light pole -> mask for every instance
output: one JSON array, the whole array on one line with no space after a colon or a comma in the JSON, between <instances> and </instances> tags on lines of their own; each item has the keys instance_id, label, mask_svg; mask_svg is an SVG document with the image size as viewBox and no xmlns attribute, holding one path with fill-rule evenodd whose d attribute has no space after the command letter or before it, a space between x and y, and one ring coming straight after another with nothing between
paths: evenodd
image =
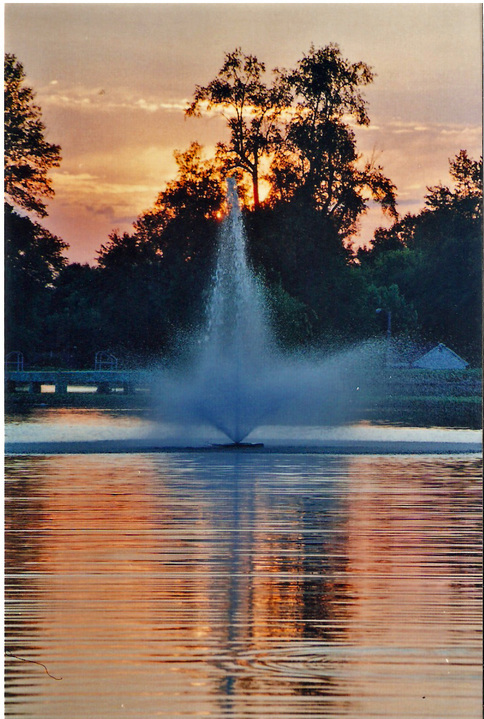
<instances>
[{"instance_id":1,"label":"light pole","mask_svg":"<svg viewBox=\"0 0 484 719\"><path fill-rule=\"evenodd\" d=\"M390 310L383 310L382 308L378 308L377 310L376 308L376 313L380 313L384 311L387 313L387 328L386 335L388 340L391 340L392 332L392 314Z\"/></svg>"}]
</instances>

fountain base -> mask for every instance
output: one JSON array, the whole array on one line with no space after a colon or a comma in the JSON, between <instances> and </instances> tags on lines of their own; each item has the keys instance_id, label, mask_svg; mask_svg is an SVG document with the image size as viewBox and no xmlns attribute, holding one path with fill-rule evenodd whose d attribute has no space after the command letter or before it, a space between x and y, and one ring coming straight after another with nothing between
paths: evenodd
<instances>
[{"instance_id":1,"label":"fountain base","mask_svg":"<svg viewBox=\"0 0 484 719\"><path fill-rule=\"evenodd\" d=\"M234 442L224 444L212 444L211 446L216 449L229 449L227 450L236 449L247 449L260 448L264 447L264 443L254 443Z\"/></svg>"}]
</instances>

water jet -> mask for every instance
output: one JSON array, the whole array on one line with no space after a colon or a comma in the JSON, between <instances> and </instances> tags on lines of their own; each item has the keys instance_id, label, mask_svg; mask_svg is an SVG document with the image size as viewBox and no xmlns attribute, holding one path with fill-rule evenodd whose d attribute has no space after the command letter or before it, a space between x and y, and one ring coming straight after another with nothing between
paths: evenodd
<instances>
[{"instance_id":1,"label":"water jet","mask_svg":"<svg viewBox=\"0 0 484 719\"><path fill-rule=\"evenodd\" d=\"M244 448L264 445L292 447L303 444L307 448L317 445L351 452L376 447L381 452L384 441L388 441L388 429L372 427L372 437L362 439L359 428L353 426L362 420L377 396L385 397L387 342L370 340L338 352L310 351L284 351L276 344L265 292L248 260L245 229L235 182L229 178L227 194L228 212L221 226L215 266L202 331L193 334L188 343L188 361L160 372L156 377L156 403L161 435L169 425L174 432L166 441L166 445L198 446ZM350 437L347 425L353 425ZM402 451L409 451L406 443Z\"/></svg>"},{"instance_id":2,"label":"water jet","mask_svg":"<svg viewBox=\"0 0 484 719\"><path fill-rule=\"evenodd\" d=\"M229 210L222 226L211 290L206 312L206 323L200 337L196 338L188 371L165 374L161 382L160 404L163 417L177 421L186 426L207 425L217 430L230 439L234 447L244 447L244 440L261 421L272 413L281 400L280 392L271 391L270 373L275 366L276 356L263 290L249 264L247 256L245 231L235 181L230 178L227 182L227 202Z\"/></svg>"},{"instance_id":3,"label":"water jet","mask_svg":"<svg viewBox=\"0 0 484 719\"><path fill-rule=\"evenodd\" d=\"M191 428L204 428L210 432L215 430L230 440L233 447L240 447L255 428L268 424L291 425L334 426L353 418L370 385L370 369L375 359L375 346L369 343L331 356L323 357L314 352L284 353L276 346L264 290L251 267L247 256L246 235L235 181L229 178L227 182L227 197L228 213L222 222L204 329L192 338L190 359L181 370L176 368L162 373L158 385L158 403L161 421L175 423L185 433Z\"/></svg>"}]
</instances>

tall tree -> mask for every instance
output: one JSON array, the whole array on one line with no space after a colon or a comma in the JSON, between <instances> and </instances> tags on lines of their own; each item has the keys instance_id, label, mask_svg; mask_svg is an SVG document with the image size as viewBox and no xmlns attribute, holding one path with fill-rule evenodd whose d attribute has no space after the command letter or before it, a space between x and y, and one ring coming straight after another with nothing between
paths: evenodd
<instances>
[{"instance_id":1,"label":"tall tree","mask_svg":"<svg viewBox=\"0 0 484 719\"><path fill-rule=\"evenodd\" d=\"M396 187L384 175L381 167L370 161L363 164L357 151L355 135L348 120L360 125L369 125L369 118L361 88L372 82L374 76L369 66L362 62L351 63L342 56L338 45L331 44L319 49L312 48L299 62L295 70L281 72L281 81L293 96L294 107L289 120L285 141L276 153L272 167L273 198L286 199L299 197L306 203L323 212L333 223L340 235L346 236L351 234L359 217L365 210L370 198L380 203L383 209L396 217L395 200Z\"/></svg>"},{"instance_id":2,"label":"tall tree","mask_svg":"<svg viewBox=\"0 0 484 719\"><path fill-rule=\"evenodd\" d=\"M245 55L239 47L234 51L226 54L223 65L215 79L205 86L196 86L194 100L186 112L187 116L200 116L202 109L210 110L215 107L225 118L230 130L230 143L218 142L218 152L226 160L227 166L240 168L249 174L252 182L254 206L259 206L259 180L261 160L272 152L275 144L281 139L277 121L288 100L287 90L280 82L268 87L262 80L266 65L253 55Z\"/></svg>"},{"instance_id":3,"label":"tall tree","mask_svg":"<svg viewBox=\"0 0 484 719\"><path fill-rule=\"evenodd\" d=\"M47 213L44 198L54 195L48 173L51 168L59 166L61 158L59 146L48 142L45 137L45 126L42 121L41 108L34 103L34 94L31 88L23 85L25 78L24 68L13 54L6 54L4 64L4 118L5 122L4 139L5 148L4 159L4 175L5 191L10 200L21 208L29 211L33 211L43 218Z\"/></svg>"},{"instance_id":4,"label":"tall tree","mask_svg":"<svg viewBox=\"0 0 484 719\"><path fill-rule=\"evenodd\" d=\"M54 195L48 171L60 164L60 147L45 140L45 127L41 119L41 110L34 102L34 94L31 88L24 86L25 73L22 65L13 54L6 54L4 64L4 96L5 130L4 175L5 191L8 201L5 205L5 278L6 305L5 309L6 349L31 353L41 350L46 340L45 328L54 279L67 262L63 254L68 245L39 224L15 211L13 206L45 217L47 213L44 199Z\"/></svg>"}]
</instances>

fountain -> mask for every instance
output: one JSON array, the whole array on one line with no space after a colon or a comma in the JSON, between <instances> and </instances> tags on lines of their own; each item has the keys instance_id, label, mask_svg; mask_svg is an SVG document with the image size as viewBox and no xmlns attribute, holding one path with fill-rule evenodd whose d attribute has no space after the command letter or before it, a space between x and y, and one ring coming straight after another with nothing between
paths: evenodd
<instances>
[{"instance_id":1,"label":"fountain","mask_svg":"<svg viewBox=\"0 0 484 719\"><path fill-rule=\"evenodd\" d=\"M206 325L200 336L192 339L192 356L187 370L164 373L160 383L160 404L163 417L180 422L183 426L204 424L214 427L229 439L233 446L247 446L242 442L252 430L275 406L275 397L270 392L268 367L274 363L275 355L262 288L250 268L247 260L245 231L235 181L229 178L227 197L229 212L222 225L215 272L206 314Z\"/></svg>"},{"instance_id":2,"label":"fountain","mask_svg":"<svg viewBox=\"0 0 484 719\"><path fill-rule=\"evenodd\" d=\"M164 372L159 379L158 400L160 418L177 423L183 428L203 426L215 428L231 441L231 447L255 446L244 441L252 431L263 423L318 425L335 425L355 415L355 411L362 403L369 386L372 362L375 356L375 347L372 343L323 359L309 353L284 353L277 347L271 329L270 316L262 287L251 268L247 259L245 231L235 181L229 178L227 197L229 212L222 225L212 289L207 308L206 324L201 336L192 339L191 360L182 369Z\"/></svg>"},{"instance_id":3,"label":"fountain","mask_svg":"<svg viewBox=\"0 0 484 719\"><path fill-rule=\"evenodd\" d=\"M229 213L222 227L215 275L207 315L207 323L193 375L195 393L192 399L192 409L195 418L199 417L223 432L235 445L239 445L255 426L273 407L273 401L267 391L267 367L273 353L266 308L261 288L247 262L245 231L234 179L229 179L227 198Z\"/></svg>"}]
</instances>

